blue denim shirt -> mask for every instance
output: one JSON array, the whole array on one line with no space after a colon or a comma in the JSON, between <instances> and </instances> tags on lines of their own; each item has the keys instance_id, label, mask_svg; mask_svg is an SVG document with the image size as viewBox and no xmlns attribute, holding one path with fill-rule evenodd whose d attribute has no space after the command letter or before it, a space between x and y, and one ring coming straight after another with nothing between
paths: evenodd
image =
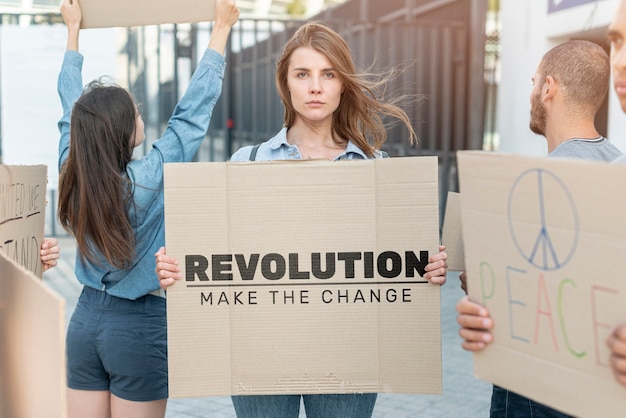
<instances>
[{"instance_id":1,"label":"blue denim shirt","mask_svg":"<svg viewBox=\"0 0 626 418\"><path fill-rule=\"evenodd\" d=\"M287 128L283 127L274 137L262 143L258 149L255 160L263 161L268 160L285 160L302 159L302 156L297 146L289 144L286 136L287 132ZM367 155L353 143L349 141L345 151L336 157L333 161L351 159L368 159ZM236 162L249 161L250 154L252 150L253 146L246 146L241 148L232 155L230 161ZM387 153L380 151L376 151L373 158L380 158L387 157Z\"/></svg>"},{"instance_id":2,"label":"blue denim shirt","mask_svg":"<svg viewBox=\"0 0 626 418\"><path fill-rule=\"evenodd\" d=\"M133 203L130 207L130 219L135 233L136 253L130 268L121 270L113 267L100 255L101 265L83 263L77 254L75 271L78 281L82 284L121 298L136 299L158 289L159 282L155 272L155 254L164 243L163 164L169 162L190 162L206 134L214 106L221 93L225 64L223 56L211 49L207 49L195 70L186 92L177 105L162 137L153 143L153 147L144 157L131 161L127 166L126 173L133 184ZM82 71L83 55L74 51L66 51L58 80L58 91L63 109L63 115L58 124L60 133L59 152L59 170L68 157L70 136L70 115L74 103L83 92Z\"/></svg>"}]
</instances>

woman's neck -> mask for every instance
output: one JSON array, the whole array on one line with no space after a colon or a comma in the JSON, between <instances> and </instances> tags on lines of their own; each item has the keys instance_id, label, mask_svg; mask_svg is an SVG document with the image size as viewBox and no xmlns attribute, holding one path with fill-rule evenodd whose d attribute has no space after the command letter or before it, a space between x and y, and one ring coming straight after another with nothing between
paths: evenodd
<instances>
[{"instance_id":1,"label":"woman's neck","mask_svg":"<svg viewBox=\"0 0 626 418\"><path fill-rule=\"evenodd\" d=\"M336 141L330 128L323 129L310 127L305 125L295 125L287 130L287 143L294 145L299 149L303 159L314 159L318 158L333 159L347 148L347 141Z\"/></svg>"}]
</instances>

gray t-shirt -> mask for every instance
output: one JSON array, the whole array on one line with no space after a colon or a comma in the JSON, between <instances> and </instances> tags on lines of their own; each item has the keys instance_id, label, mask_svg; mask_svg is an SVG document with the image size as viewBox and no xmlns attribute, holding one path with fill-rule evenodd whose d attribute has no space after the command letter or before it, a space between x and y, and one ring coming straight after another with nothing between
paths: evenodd
<instances>
[{"instance_id":1,"label":"gray t-shirt","mask_svg":"<svg viewBox=\"0 0 626 418\"><path fill-rule=\"evenodd\" d=\"M549 153L547 157L566 158L570 158L601 161L611 162L625 155L607 139L603 137L599 137L594 139L571 139L562 143ZM623 162L626 163L626 158Z\"/></svg>"},{"instance_id":2,"label":"gray t-shirt","mask_svg":"<svg viewBox=\"0 0 626 418\"><path fill-rule=\"evenodd\" d=\"M622 164L626 164L626 156L624 155L623 155L612 161L613 163Z\"/></svg>"}]
</instances>

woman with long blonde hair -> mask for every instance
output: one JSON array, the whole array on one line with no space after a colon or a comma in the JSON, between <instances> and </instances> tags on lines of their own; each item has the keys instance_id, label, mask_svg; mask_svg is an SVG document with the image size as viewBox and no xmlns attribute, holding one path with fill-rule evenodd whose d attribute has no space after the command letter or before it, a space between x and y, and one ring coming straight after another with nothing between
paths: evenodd
<instances>
[{"instance_id":1,"label":"woman with long blonde hair","mask_svg":"<svg viewBox=\"0 0 626 418\"><path fill-rule=\"evenodd\" d=\"M233 154L230 161L309 159L323 158L335 161L358 159L382 158L388 156L380 150L387 136L384 118L389 117L400 121L407 127L411 141L415 140L415 133L405 112L396 103L382 101L377 94L385 85L387 78L382 76L377 82L369 81L372 75L357 72L347 44L337 33L322 23L312 22L300 27L287 43L277 64L276 85L284 107L284 126L276 136L258 145L244 147ZM358 394L268 395L232 396L237 418L297 418L302 397L308 418L366 418L372 415L377 395L373 393ZM180 278L176 260L166 255L162 248L157 255L157 272L164 289ZM424 278L436 284L445 284L447 268L445 248L440 246L440 252L430 257Z\"/></svg>"}]
</instances>

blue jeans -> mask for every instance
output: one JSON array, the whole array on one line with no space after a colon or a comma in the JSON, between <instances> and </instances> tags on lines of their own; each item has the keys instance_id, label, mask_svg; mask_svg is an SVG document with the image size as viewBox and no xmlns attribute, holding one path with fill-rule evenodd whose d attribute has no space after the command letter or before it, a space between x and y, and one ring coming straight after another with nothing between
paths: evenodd
<instances>
[{"instance_id":1,"label":"blue jeans","mask_svg":"<svg viewBox=\"0 0 626 418\"><path fill-rule=\"evenodd\" d=\"M570 416L555 410L549 407L505 389L494 385L492 393L490 413L490 418L571 418Z\"/></svg>"},{"instance_id":2,"label":"blue jeans","mask_svg":"<svg viewBox=\"0 0 626 418\"><path fill-rule=\"evenodd\" d=\"M372 416L377 394L337 394L315 395L258 395L232 396L232 401L238 418L297 418L299 414L301 396L303 399L307 418L368 418Z\"/></svg>"}]
</instances>

